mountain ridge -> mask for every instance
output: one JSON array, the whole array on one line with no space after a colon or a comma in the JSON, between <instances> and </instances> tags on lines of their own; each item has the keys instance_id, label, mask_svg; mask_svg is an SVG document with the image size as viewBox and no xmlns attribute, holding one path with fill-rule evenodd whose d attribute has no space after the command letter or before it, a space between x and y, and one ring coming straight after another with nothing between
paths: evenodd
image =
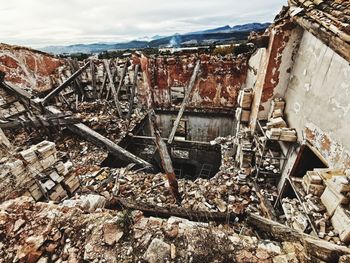
<instances>
[{"instance_id":1,"label":"mountain ridge","mask_svg":"<svg viewBox=\"0 0 350 263\"><path fill-rule=\"evenodd\" d=\"M185 45L208 45L216 43L224 43L230 41L238 41L246 39L252 31L264 31L271 23L251 23L232 26L227 25L211 29L181 34L177 33L170 36L164 36L156 35L146 40L147 37L142 38L126 42L116 43L102 43L80 44L65 45L59 46L54 45L41 48L39 50L48 53L57 54L90 53L98 53L110 50L137 49L148 48L173 47L179 47Z\"/></svg>"}]
</instances>

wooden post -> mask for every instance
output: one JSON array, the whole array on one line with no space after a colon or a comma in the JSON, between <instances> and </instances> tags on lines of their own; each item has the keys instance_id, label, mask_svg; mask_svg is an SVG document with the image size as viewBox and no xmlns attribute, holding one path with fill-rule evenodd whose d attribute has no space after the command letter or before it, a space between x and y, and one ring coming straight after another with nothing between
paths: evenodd
<instances>
[{"instance_id":1,"label":"wooden post","mask_svg":"<svg viewBox=\"0 0 350 263\"><path fill-rule=\"evenodd\" d=\"M91 60L90 63L90 65L91 79L92 77L91 81L91 85L93 90L92 94L93 92L93 98L96 99L97 99L97 90L96 83L95 66L94 61Z\"/></svg>"},{"instance_id":2,"label":"wooden post","mask_svg":"<svg viewBox=\"0 0 350 263\"><path fill-rule=\"evenodd\" d=\"M79 91L79 93L82 99L84 97L85 93L83 89L82 85L79 79L79 76L77 76L74 80L73 82L75 87L75 91ZM79 68L76 62L77 61L69 60L68 59L68 63L70 67L74 72L78 70Z\"/></svg>"},{"instance_id":3,"label":"wooden post","mask_svg":"<svg viewBox=\"0 0 350 263\"><path fill-rule=\"evenodd\" d=\"M124 81L126 74L127 70L128 60L124 63L124 66L121 77L119 83L118 88L116 94L117 92L117 98L119 95L119 93L124 82Z\"/></svg>"},{"instance_id":4,"label":"wooden post","mask_svg":"<svg viewBox=\"0 0 350 263\"><path fill-rule=\"evenodd\" d=\"M167 147L165 143L162 139L158 128L156 122L156 117L153 109L149 113L149 119L151 130L152 137L155 137L154 141L158 150L161 159L162 165L163 168L165 172L169 183L170 189L177 203L180 204L182 199L178 190L178 185L174 171L171 158L167 149Z\"/></svg>"},{"instance_id":5,"label":"wooden post","mask_svg":"<svg viewBox=\"0 0 350 263\"><path fill-rule=\"evenodd\" d=\"M138 63L135 67L133 82L131 91L131 95L129 101L129 109L127 117L128 124L130 121L130 119L132 114L134 102L134 99L136 91L137 83L137 78L140 64L139 66Z\"/></svg>"},{"instance_id":6,"label":"wooden post","mask_svg":"<svg viewBox=\"0 0 350 263\"><path fill-rule=\"evenodd\" d=\"M78 70L72 75L63 83L52 91L41 101L43 105L47 104L47 102L55 96L59 94L60 92L74 81L88 66L89 66L90 62L89 60L85 65Z\"/></svg>"},{"instance_id":7,"label":"wooden post","mask_svg":"<svg viewBox=\"0 0 350 263\"><path fill-rule=\"evenodd\" d=\"M116 88L115 90L114 82L112 74L110 70L110 66L107 61L108 60L104 60L104 62L106 70L109 80L109 89L112 91L113 97L114 102L117 109L117 110L119 117L123 117L122 116L121 110L119 102L117 95Z\"/></svg>"},{"instance_id":8,"label":"wooden post","mask_svg":"<svg viewBox=\"0 0 350 263\"><path fill-rule=\"evenodd\" d=\"M177 117L174 123L174 125L171 132L169 137L168 142L170 144L172 143L178 126L180 122L181 118L188 103L190 96L192 90L200 68L200 60L198 60L195 67L189 83L187 87L183 101Z\"/></svg>"}]
</instances>

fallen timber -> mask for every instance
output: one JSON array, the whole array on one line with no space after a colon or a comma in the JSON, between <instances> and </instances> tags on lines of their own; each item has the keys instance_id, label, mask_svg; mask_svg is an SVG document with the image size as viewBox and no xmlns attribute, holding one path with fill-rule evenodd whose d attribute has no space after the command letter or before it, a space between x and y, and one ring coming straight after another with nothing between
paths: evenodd
<instances>
[{"instance_id":1,"label":"fallen timber","mask_svg":"<svg viewBox=\"0 0 350 263\"><path fill-rule=\"evenodd\" d=\"M350 254L350 248L343 246L337 245L307 234L301 233L295 230L277 222L263 217L255 214L248 214L247 219L248 224L255 227L262 232L266 233L271 235L278 240L285 241L289 241L293 242L297 241L301 242L308 252L313 259L317 258L327 262L338 262L340 256Z\"/></svg>"},{"instance_id":2,"label":"fallen timber","mask_svg":"<svg viewBox=\"0 0 350 263\"><path fill-rule=\"evenodd\" d=\"M107 208L114 209L118 207L123 209L134 210L138 210L143 212L147 216L153 216L167 218L174 216L184 218L192 221L201 222L211 222L209 221L217 222L221 222L232 223L237 222L237 218L243 218L244 214L227 213L217 212L213 212L195 211L180 207L161 207L153 205L137 202L128 199L122 198L114 198L108 203Z\"/></svg>"},{"instance_id":3,"label":"fallen timber","mask_svg":"<svg viewBox=\"0 0 350 263\"><path fill-rule=\"evenodd\" d=\"M155 114L153 110L152 109L149 113L149 118L152 136L155 137L154 142L158 150L159 155L161 160L162 166L166 174L169 183L170 189L177 203L180 204L182 199L178 189L178 184L173 167L171 158L167 148L166 144L161 137L160 132L157 126L156 122L156 118Z\"/></svg>"},{"instance_id":4,"label":"fallen timber","mask_svg":"<svg viewBox=\"0 0 350 263\"><path fill-rule=\"evenodd\" d=\"M29 120L26 119L22 120L18 120L0 121L0 128L3 129L14 129L24 127L31 127L38 128L42 127L59 126L65 126L71 124L79 123L81 119L70 116L68 116L64 114L60 114L56 115L51 115L47 116L43 115L36 115L32 116Z\"/></svg>"},{"instance_id":5,"label":"fallen timber","mask_svg":"<svg viewBox=\"0 0 350 263\"><path fill-rule=\"evenodd\" d=\"M100 134L96 132L82 123L77 123L79 124L67 125L68 129L85 139L100 147L105 149L112 154L124 161L137 164L139 166L152 168L152 165L140 158L134 155ZM54 113L58 114L61 113L59 110L52 106L48 106L44 109L50 113Z\"/></svg>"},{"instance_id":6,"label":"fallen timber","mask_svg":"<svg viewBox=\"0 0 350 263\"><path fill-rule=\"evenodd\" d=\"M57 95L64 89L72 83L90 64L90 61L89 61L84 65L67 79L66 81L52 91L46 96L42 99L41 103L44 105L46 105L50 99L51 99Z\"/></svg>"}]
</instances>

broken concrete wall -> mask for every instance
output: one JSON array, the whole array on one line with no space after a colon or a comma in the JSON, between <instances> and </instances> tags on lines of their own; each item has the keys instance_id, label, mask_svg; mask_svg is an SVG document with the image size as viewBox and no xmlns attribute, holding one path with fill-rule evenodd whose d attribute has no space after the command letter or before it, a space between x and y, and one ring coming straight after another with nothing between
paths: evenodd
<instances>
[{"instance_id":1,"label":"broken concrete wall","mask_svg":"<svg viewBox=\"0 0 350 263\"><path fill-rule=\"evenodd\" d=\"M300 27L293 25L288 21L284 24L274 27L271 34L273 35L270 48L270 57L265 80L261 102L261 106L258 117L260 119L267 119L268 113L269 112L272 98L283 97L288 84L295 54L297 51L302 37L303 29Z\"/></svg>"},{"instance_id":2,"label":"broken concrete wall","mask_svg":"<svg viewBox=\"0 0 350 263\"><path fill-rule=\"evenodd\" d=\"M200 74L195 83L188 108L231 108L235 106L238 94L238 92L245 83L248 69L247 56L242 56L234 58L232 56L221 58L214 56L203 54L199 56L201 63ZM142 70L144 74L142 84L139 88L139 95L143 103L147 103L151 101L154 106L165 108L171 107L171 95L170 93L171 87L186 87L191 77L197 58L193 55L183 55L178 57L170 56L160 56L153 58L148 58L142 57L141 62Z\"/></svg>"},{"instance_id":3,"label":"broken concrete wall","mask_svg":"<svg viewBox=\"0 0 350 263\"><path fill-rule=\"evenodd\" d=\"M267 49L263 48L259 49L254 56L252 56L249 62L250 68L256 69L255 74L248 73L247 86L253 88L254 92L254 98L252 112L250 119L250 125L254 131L256 119L267 119L272 99L276 97L283 97L284 94L287 87L293 62L294 56L299 46L303 30L287 19L276 24L274 27L270 28L270 41Z\"/></svg>"},{"instance_id":4,"label":"broken concrete wall","mask_svg":"<svg viewBox=\"0 0 350 263\"><path fill-rule=\"evenodd\" d=\"M286 107L285 111L289 125L297 130L299 142L306 139L314 146L327 162L330 167L339 168L350 167L350 142L348 138L348 132L350 128L350 69L349 62L344 59L306 30L303 35L299 50L296 56L294 65L291 74L291 79L285 95L286 102ZM288 174L292 167L298 151L294 151L290 157L287 163L284 175Z\"/></svg>"},{"instance_id":5,"label":"broken concrete wall","mask_svg":"<svg viewBox=\"0 0 350 263\"><path fill-rule=\"evenodd\" d=\"M58 73L56 69L64 63L62 61L51 56L45 53L22 47L12 46L4 44L0 44L0 71L6 72L6 76L5 80L10 84L18 86L24 89L33 90L40 92L50 90L55 84L55 73Z\"/></svg>"},{"instance_id":6,"label":"broken concrete wall","mask_svg":"<svg viewBox=\"0 0 350 263\"><path fill-rule=\"evenodd\" d=\"M234 126L233 115L231 118L228 116L214 116L202 115L184 114L183 119L186 120L187 128L187 134L186 138L187 140L208 142L215 139L217 137L222 137L234 134ZM167 138L170 134L175 119L177 115L176 112L172 114L170 113L166 114L164 113L158 114L157 122L159 123L159 127L162 127L162 137Z\"/></svg>"}]
</instances>

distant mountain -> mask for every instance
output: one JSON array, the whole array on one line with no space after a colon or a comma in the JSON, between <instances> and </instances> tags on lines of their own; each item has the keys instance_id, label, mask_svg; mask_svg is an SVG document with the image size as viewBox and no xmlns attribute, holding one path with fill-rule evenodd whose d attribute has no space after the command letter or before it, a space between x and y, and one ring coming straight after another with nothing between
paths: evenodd
<instances>
[{"instance_id":1,"label":"distant mountain","mask_svg":"<svg viewBox=\"0 0 350 263\"><path fill-rule=\"evenodd\" d=\"M66 54L81 53L88 53L86 54L94 53L98 53L109 50L120 49L140 49L145 48L147 47L149 42L147 41L141 41L136 40L128 42L122 43L121 43L99 44L101 43L87 44L80 44L65 46L50 46L39 49L40 50L49 53L57 54L61 54L68 53Z\"/></svg>"},{"instance_id":2,"label":"distant mountain","mask_svg":"<svg viewBox=\"0 0 350 263\"><path fill-rule=\"evenodd\" d=\"M78 44L66 46L50 46L39 49L42 51L55 54L61 54L68 53L66 54L79 53L99 53L104 51L113 50L140 49L147 48L174 47L178 47L192 45L208 45L218 43L227 43L231 41L236 41L245 40L249 36L250 32L255 31L257 32L265 30L271 23L249 23L251 24L238 25L231 27L228 25L212 29L182 34L175 34L171 36L162 36L156 35L150 38L146 37L140 38L140 39L122 43L104 43L82 44Z\"/></svg>"}]
</instances>

